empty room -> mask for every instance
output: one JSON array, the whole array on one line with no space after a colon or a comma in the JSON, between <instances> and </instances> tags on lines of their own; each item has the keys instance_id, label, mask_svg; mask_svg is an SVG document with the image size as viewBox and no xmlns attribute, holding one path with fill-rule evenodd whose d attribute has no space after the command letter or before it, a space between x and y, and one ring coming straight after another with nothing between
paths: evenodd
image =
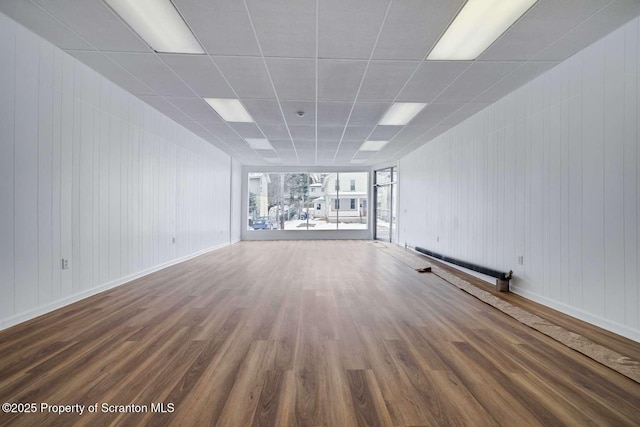
<instances>
[{"instance_id":1,"label":"empty room","mask_svg":"<svg viewBox=\"0 0 640 427\"><path fill-rule=\"evenodd\" d=\"M640 0L0 0L0 426L206 426L639 426L640 413Z\"/></svg>"}]
</instances>

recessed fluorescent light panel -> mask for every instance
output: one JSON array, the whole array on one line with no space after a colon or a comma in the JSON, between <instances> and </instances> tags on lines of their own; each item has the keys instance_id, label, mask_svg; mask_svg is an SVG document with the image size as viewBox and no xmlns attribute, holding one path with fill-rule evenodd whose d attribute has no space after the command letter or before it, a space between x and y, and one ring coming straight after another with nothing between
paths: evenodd
<instances>
[{"instance_id":1,"label":"recessed fluorescent light panel","mask_svg":"<svg viewBox=\"0 0 640 427\"><path fill-rule=\"evenodd\" d=\"M394 103L387 111L379 123L379 125L400 126L405 125L411 121L427 104L425 103L404 103L400 102L398 103Z\"/></svg>"},{"instance_id":2,"label":"recessed fluorescent light panel","mask_svg":"<svg viewBox=\"0 0 640 427\"><path fill-rule=\"evenodd\" d=\"M164 53L204 54L205 52L187 25L170 0L104 0L154 51Z\"/></svg>"},{"instance_id":3,"label":"recessed fluorescent light panel","mask_svg":"<svg viewBox=\"0 0 640 427\"><path fill-rule=\"evenodd\" d=\"M428 56L427 60L474 60L483 52L532 6L538 0L468 0L467 2Z\"/></svg>"},{"instance_id":4,"label":"recessed fluorescent light panel","mask_svg":"<svg viewBox=\"0 0 640 427\"><path fill-rule=\"evenodd\" d=\"M363 143L359 149L359 151L378 151L382 149L388 142L389 141L376 141L374 140L370 141L368 140Z\"/></svg>"},{"instance_id":5,"label":"recessed fluorescent light panel","mask_svg":"<svg viewBox=\"0 0 640 427\"><path fill-rule=\"evenodd\" d=\"M226 122L252 122L254 121L250 115L238 99L214 98L203 98Z\"/></svg>"},{"instance_id":6,"label":"recessed fluorescent light panel","mask_svg":"<svg viewBox=\"0 0 640 427\"><path fill-rule=\"evenodd\" d=\"M263 138L248 138L244 139L246 140L251 148L255 150L273 150L273 147L267 139Z\"/></svg>"}]
</instances>

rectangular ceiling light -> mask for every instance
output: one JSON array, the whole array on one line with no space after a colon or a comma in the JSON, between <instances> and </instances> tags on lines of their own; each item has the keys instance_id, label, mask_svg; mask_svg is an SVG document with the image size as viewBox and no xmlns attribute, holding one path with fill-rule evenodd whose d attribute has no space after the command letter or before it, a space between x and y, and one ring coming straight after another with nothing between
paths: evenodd
<instances>
[{"instance_id":1,"label":"rectangular ceiling light","mask_svg":"<svg viewBox=\"0 0 640 427\"><path fill-rule=\"evenodd\" d=\"M275 149L273 147L268 140L269 139L261 138L245 138L251 148L255 150L271 150Z\"/></svg>"},{"instance_id":2,"label":"rectangular ceiling light","mask_svg":"<svg viewBox=\"0 0 640 427\"><path fill-rule=\"evenodd\" d=\"M468 0L467 2L428 56L427 60L474 60L483 52L532 6L538 0Z\"/></svg>"},{"instance_id":3,"label":"rectangular ceiling light","mask_svg":"<svg viewBox=\"0 0 640 427\"><path fill-rule=\"evenodd\" d=\"M154 51L164 53L175 53L204 54L205 52L187 25L170 0L104 0Z\"/></svg>"},{"instance_id":4,"label":"rectangular ceiling light","mask_svg":"<svg viewBox=\"0 0 640 427\"><path fill-rule=\"evenodd\" d=\"M379 125L400 126L405 125L411 121L427 104L425 103L407 103L399 102L393 104L387 111L379 123Z\"/></svg>"},{"instance_id":5,"label":"rectangular ceiling light","mask_svg":"<svg viewBox=\"0 0 640 427\"><path fill-rule=\"evenodd\" d=\"M254 121L250 115L238 99L214 98L203 98L226 122L252 122Z\"/></svg>"},{"instance_id":6,"label":"rectangular ceiling light","mask_svg":"<svg viewBox=\"0 0 640 427\"><path fill-rule=\"evenodd\" d=\"M367 140L360 146L359 151L378 151L382 149L388 142L389 141L383 141Z\"/></svg>"}]
</instances>

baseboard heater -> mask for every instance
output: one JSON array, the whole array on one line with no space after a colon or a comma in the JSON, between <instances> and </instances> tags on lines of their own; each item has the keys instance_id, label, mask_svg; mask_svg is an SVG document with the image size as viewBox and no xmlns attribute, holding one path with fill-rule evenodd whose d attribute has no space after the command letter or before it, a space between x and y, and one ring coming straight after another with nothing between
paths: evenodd
<instances>
[{"instance_id":1,"label":"baseboard heater","mask_svg":"<svg viewBox=\"0 0 640 427\"><path fill-rule=\"evenodd\" d=\"M453 258L416 246L415 250L428 256L453 264L463 267L467 269L491 276L496 278L496 288L498 291L505 292L509 291L509 282L512 277L513 272L511 270L507 273L464 261Z\"/></svg>"}]
</instances>

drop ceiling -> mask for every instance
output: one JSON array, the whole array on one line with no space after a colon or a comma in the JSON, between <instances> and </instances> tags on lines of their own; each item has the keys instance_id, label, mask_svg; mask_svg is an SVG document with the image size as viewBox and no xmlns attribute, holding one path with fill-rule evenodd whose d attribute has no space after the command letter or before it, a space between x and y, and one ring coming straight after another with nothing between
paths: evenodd
<instances>
[{"instance_id":1,"label":"drop ceiling","mask_svg":"<svg viewBox=\"0 0 640 427\"><path fill-rule=\"evenodd\" d=\"M282 165L372 165L395 160L423 144L640 14L640 0L540 0L475 61L426 61L426 57L465 2L456 0L172 0L208 54L202 55L157 54L100 0L0 0L0 10L244 164L261 165L280 158ZM427 102L428 106L407 126L378 126L379 120L394 101ZM202 99L206 98L239 98L256 123L226 123ZM390 140L379 152L358 151L364 140ZM253 150L244 138L268 138L274 150Z\"/></svg>"}]
</instances>

